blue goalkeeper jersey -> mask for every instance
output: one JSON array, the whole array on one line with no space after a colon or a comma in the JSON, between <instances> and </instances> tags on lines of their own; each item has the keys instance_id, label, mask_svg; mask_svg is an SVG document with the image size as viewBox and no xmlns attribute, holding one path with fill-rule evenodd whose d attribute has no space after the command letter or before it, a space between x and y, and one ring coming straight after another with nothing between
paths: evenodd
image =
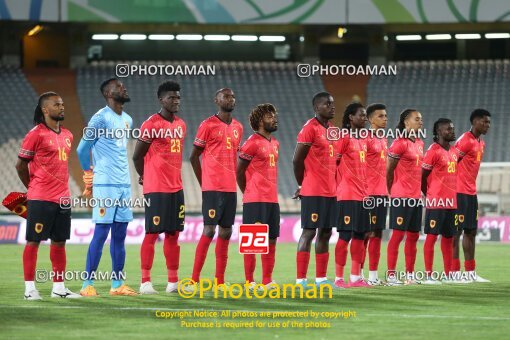
<instances>
[{"instance_id":1,"label":"blue goalkeeper jersey","mask_svg":"<svg viewBox=\"0 0 510 340\"><path fill-rule=\"evenodd\" d=\"M130 175L127 152L127 144L129 136L129 131L132 127L132 119L124 110L120 116L107 106L95 113L89 122L87 127L84 131L84 135L77 149L78 155L82 169L89 170L92 165L94 174L93 185L106 186L130 186ZM90 151L92 151L92 164L90 161Z\"/></svg>"}]
</instances>

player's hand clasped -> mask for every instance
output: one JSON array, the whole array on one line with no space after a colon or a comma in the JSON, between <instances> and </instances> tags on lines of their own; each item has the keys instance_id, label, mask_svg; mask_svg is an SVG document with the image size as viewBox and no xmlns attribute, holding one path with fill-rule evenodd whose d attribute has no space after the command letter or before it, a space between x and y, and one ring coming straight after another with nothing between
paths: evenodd
<instances>
[{"instance_id":1,"label":"player's hand clasped","mask_svg":"<svg viewBox=\"0 0 510 340\"><path fill-rule=\"evenodd\" d=\"M299 186L297 190L295 192L292 198L292 199L299 200L301 199L300 190L301 190L301 186Z\"/></svg>"},{"instance_id":2,"label":"player's hand clasped","mask_svg":"<svg viewBox=\"0 0 510 340\"><path fill-rule=\"evenodd\" d=\"M93 177L93 171L92 169L90 170L86 170L84 171L83 180L84 184L85 182L85 187L84 191L82 195L85 197L89 197L92 195Z\"/></svg>"}]
</instances>

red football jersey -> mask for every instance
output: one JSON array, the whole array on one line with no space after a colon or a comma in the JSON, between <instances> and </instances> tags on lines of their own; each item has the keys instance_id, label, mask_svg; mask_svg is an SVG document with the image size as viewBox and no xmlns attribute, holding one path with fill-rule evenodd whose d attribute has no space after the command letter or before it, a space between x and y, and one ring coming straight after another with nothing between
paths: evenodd
<instances>
[{"instance_id":1,"label":"red football jersey","mask_svg":"<svg viewBox=\"0 0 510 340\"><path fill-rule=\"evenodd\" d=\"M29 161L29 165L30 179L27 196L28 200L39 200L60 203L61 197L70 197L69 182L68 160L73 140L73 136L70 131L61 126L60 133L57 133L41 123L28 132L23 141L18 156L23 159Z\"/></svg>"},{"instance_id":2,"label":"red football jersey","mask_svg":"<svg viewBox=\"0 0 510 340\"><path fill-rule=\"evenodd\" d=\"M302 129L299 133L297 139L297 144L305 144L310 146L309 152L306 157L304 163L305 168L304 173L304 177L300 193L304 196L312 196L335 197L336 187L335 175L336 169L336 160L337 158L335 149L336 143L327 139L326 136L327 129L314 117L306 122Z\"/></svg>"},{"instance_id":3,"label":"red football jersey","mask_svg":"<svg viewBox=\"0 0 510 340\"><path fill-rule=\"evenodd\" d=\"M477 191L476 185L476 181L485 148L485 143L483 139L478 139L469 131L463 134L456 142L455 147L459 152L460 160L458 164L457 185L457 192L460 193L472 195L476 195Z\"/></svg>"},{"instance_id":4,"label":"red football jersey","mask_svg":"<svg viewBox=\"0 0 510 340\"><path fill-rule=\"evenodd\" d=\"M240 150L239 157L250 162L246 170L246 186L243 198L243 203L261 202L274 203L278 203L278 189L277 185L278 167L277 167L279 148L279 142L273 137L269 140L256 132L246 140Z\"/></svg>"},{"instance_id":5,"label":"red football jersey","mask_svg":"<svg viewBox=\"0 0 510 340\"><path fill-rule=\"evenodd\" d=\"M233 119L230 124L223 122L217 115L213 115L202 122L198 129L194 145L204 149L202 155L202 191L236 192L236 176L237 154L243 133L243 127L237 120Z\"/></svg>"},{"instance_id":6,"label":"red football jersey","mask_svg":"<svg viewBox=\"0 0 510 340\"><path fill-rule=\"evenodd\" d=\"M456 172L458 157L458 150L452 146L449 150L445 150L442 146L437 143L433 143L426 152L424 157L422 167L427 170L432 170L427 179L427 184L426 207L429 209L457 209L457 183L457 172Z\"/></svg>"},{"instance_id":7,"label":"red football jersey","mask_svg":"<svg viewBox=\"0 0 510 340\"><path fill-rule=\"evenodd\" d=\"M367 146L366 139L362 138L359 139L347 137L342 139L338 143L338 156L340 157L339 172L337 178L337 200L349 200L362 201L367 195L367 157Z\"/></svg>"},{"instance_id":8,"label":"red football jersey","mask_svg":"<svg viewBox=\"0 0 510 340\"><path fill-rule=\"evenodd\" d=\"M186 124L180 117L174 116L173 122L166 120L158 112L149 117L141 126L139 140L143 142L151 144L144 158L144 169L143 194L159 192L160 193L174 193L183 189L181 172L182 166L182 158L184 146L184 140L186 133Z\"/></svg>"},{"instance_id":9,"label":"red football jersey","mask_svg":"<svg viewBox=\"0 0 510 340\"><path fill-rule=\"evenodd\" d=\"M367 143L367 191L368 195L386 196L388 195L386 179L387 155L388 150L386 138L378 138L374 136L369 136L366 141Z\"/></svg>"},{"instance_id":10,"label":"red football jersey","mask_svg":"<svg viewBox=\"0 0 510 340\"><path fill-rule=\"evenodd\" d=\"M421 185L423 153L424 143L418 137L414 142L406 138L396 138L388 150L388 156L399 160L399 161L394 171L394 179L390 194L391 197L400 198L421 198Z\"/></svg>"}]
</instances>

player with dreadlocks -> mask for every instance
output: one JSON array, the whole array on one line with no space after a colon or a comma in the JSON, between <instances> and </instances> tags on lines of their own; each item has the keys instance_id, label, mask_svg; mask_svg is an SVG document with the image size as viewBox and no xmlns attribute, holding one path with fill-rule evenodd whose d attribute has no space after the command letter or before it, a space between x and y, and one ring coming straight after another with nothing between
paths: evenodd
<instances>
[{"instance_id":1,"label":"player with dreadlocks","mask_svg":"<svg viewBox=\"0 0 510 340\"><path fill-rule=\"evenodd\" d=\"M56 92L46 92L40 96L34 114L34 121L35 127L28 132L23 141L18 156L16 167L19 178L28 190L28 211L26 231L26 244L23 254L23 265L25 284L25 290L24 299L29 300L42 300L34 282L38 250L41 241L51 239L50 256L54 277L51 298L80 298L81 296L72 292L64 286L64 275L66 264L66 257L65 242L70 238L71 218L71 212L70 207L64 207L62 199L70 197L68 159L73 139L71 132L63 127L60 122L64 120L64 104L62 99Z\"/></svg>"},{"instance_id":2,"label":"player with dreadlocks","mask_svg":"<svg viewBox=\"0 0 510 340\"><path fill-rule=\"evenodd\" d=\"M277 184L278 170L277 166L279 150L279 142L271 135L278 129L278 121L276 109L271 103L257 105L252 111L249 116L250 125L254 132L246 141L240 149L236 178L240 189L243 193L243 224L252 224L256 223L269 224L269 253L261 255L262 267L262 283L269 289L273 288L275 284L272 279L272 275L275 262L276 239L279 235L280 223L280 210L278 202L278 188ZM252 254L244 254L244 262L245 278L253 289L255 286L254 273L256 265L256 256Z\"/></svg>"},{"instance_id":3,"label":"player with dreadlocks","mask_svg":"<svg viewBox=\"0 0 510 340\"><path fill-rule=\"evenodd\" d=\"M340 160L337 170L336 189L338 211L340 220L337 229L339 233L339 238L335 250L336 277L335 284L339 288L354 287L365 287L369 285L361 278L361 266L363 254L365 250L364 241L367 237L370 227L369 211L363 205L363 201L367 196L367 179L366 174L367 166L366 157L367 151L366 138L360 138L358 131L364 128L367 121L366 111L363 105L359 103L351 103L345 109L342 121L343 134L338 143L338 156ZM348 243L351 242L350 250L352 263L349 284L346 285L343 275L347 254Z\"/></svg>"}]
</instances>

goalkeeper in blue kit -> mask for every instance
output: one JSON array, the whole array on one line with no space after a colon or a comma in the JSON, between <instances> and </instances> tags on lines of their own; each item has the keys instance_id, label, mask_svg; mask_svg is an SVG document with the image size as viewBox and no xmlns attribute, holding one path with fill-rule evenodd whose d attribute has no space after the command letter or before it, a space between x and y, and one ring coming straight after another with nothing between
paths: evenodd
<instances>
[{"instance_id":1,"label":"goalkeeper in blue kit","mask_svg":"<svg viewBox=\"0 0 510 340\"><path fill-rule=\"evenodd\" d=\"M107 106L98 111L90 120L77 150L81 166L84 171L84 177L85 187L84 196L92 195L100 203L93 207L93 222L96 223L93 237L88 250L86 262L87 277L80 292L81 296L98 296L97 292L94 286L94 280L101 257L103 246L111 229L110 253L112 260L112 283L110 295L137 295L137 293L122 281L125 258L125 241L128 223L133 219L131 208L123 205L105 206L110 202L124 202L131 199L131 185L127 153L127 132L132 126L132 118L123 111L123 104L130 101L127 91L122 82L114 77L103 82L100 88L102 94L107 102Z\"/></svg>"}]
</instances>

